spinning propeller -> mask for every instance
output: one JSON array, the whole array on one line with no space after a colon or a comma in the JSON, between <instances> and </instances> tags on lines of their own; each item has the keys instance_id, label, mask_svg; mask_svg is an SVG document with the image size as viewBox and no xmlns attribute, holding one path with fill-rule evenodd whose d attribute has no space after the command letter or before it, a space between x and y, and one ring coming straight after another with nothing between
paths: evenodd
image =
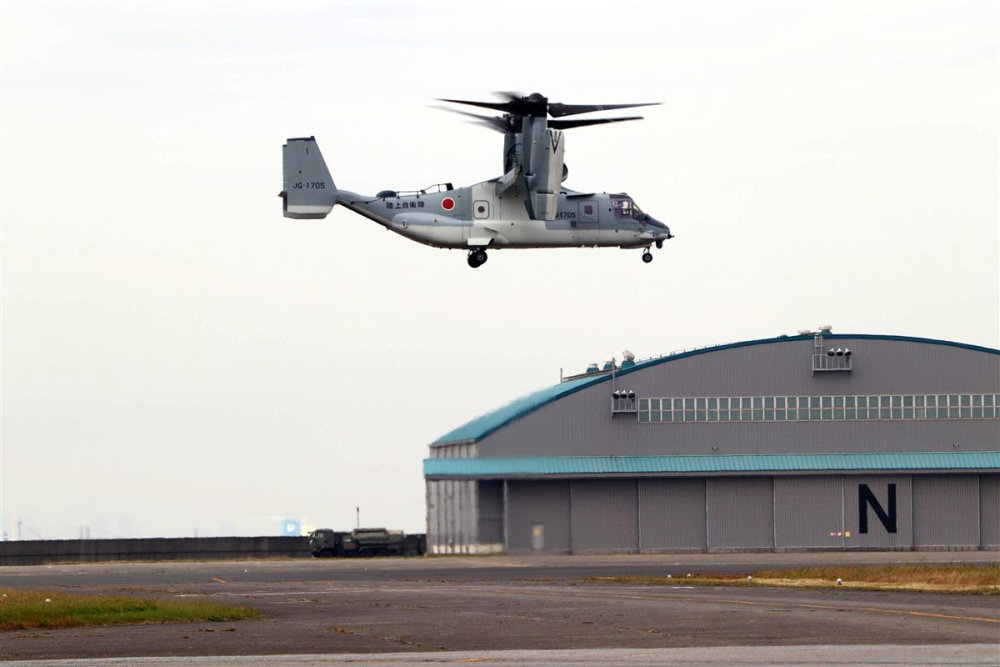
<instances>
[{"instance_id":1,"label":"spinning propeller","mask_svg":"<svg viewBox=\"0 0 1000 667\"><path fill-rule=\"evenodd\" d=\"M478 123L500 132L520 131L520 119L525 117L544 118L548 116L555 118L601 111L657 105L661 103L611 104L575 105L549 102L545 97L538 93L525 96L512 92L501 92L497 94L508 99L504 102L484 102L449 99L439 99L439 101L485 108L503 112L504 116L489 116L443 107L437 107L472 118ZM547 120L547 127L558 130L642 119L641 115L615 118L568 120Z\"/></svg>"}]
</instances>

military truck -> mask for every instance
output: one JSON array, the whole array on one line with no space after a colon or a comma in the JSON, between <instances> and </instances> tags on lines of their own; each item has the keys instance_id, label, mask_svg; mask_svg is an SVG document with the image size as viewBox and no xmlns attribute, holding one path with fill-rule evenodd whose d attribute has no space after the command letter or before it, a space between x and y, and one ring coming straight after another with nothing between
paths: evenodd
<instances>
[{"instance_id":1,"label":"military truck","mask_svg":"<svg viewBox=\"0 0 1000 667\"><path fill-rule=\"evenodd\" d=\"M350 532L341 532L328 529L319 529L310 534L310 549L314 557L374 556L379 555L423 555L426 551L426 539L424 535L406 535L401 531L382 528L360 528Z\"/></svg>"}]
</instances>

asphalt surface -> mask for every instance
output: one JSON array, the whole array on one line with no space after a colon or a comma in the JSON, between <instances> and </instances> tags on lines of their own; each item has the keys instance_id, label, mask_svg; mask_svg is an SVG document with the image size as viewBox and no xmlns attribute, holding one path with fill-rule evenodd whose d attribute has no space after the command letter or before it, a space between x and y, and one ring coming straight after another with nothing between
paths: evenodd
<instances>
[{"instance_id":1,"label":"asphalt surface","mask_svg":"<svg viewBox=\"0 0 1000 667\"><path fill-rule=\"evenodd\" d=\"M133 657L241 656L255 664L285 664L288 659L252 657L299 654L324 662L286 664L336 664L330 654L369 654L365 661L386 664L391 654L408 653L417 664L490 659L496 664L589 664L630 660L622 650L652 650L642 660L663 661L655 652L670 649L679 664L726 664L758 654L762 663L787 662L765 652L775 648L793 664L875 664L876 654L862 647L919 646L912 655L880 651L889 664L1000 664L1000 598L993 596L683 586L686 573L745 572L776 567L897 562L996 563L998 554L981 552L913 553L691 555L588 557L500 557L72 565L2 568L0 584L5 587L205 599L255 607L264 620L223 623L132 626L13 632L0 635L0 660ZM584 583L586 577L619 575L672 576L679 581L673 587ZM716 650L701 657L687 649ZM448 658L443 651L459 652L464 658Z\"/></svg>"},{"instance_id":2,"label":"asphalt surface","mask_svg":"<svg viewBox=\"0 0 1000 667\"><path fill-rule=\"evenodd\" d=\"M987 645L917 646L891 645L816 646L798 647L745 647L654 649L580 649L572 650L409 653L181 658L138 658L94 660L62 660L13 663L35 667L91 667L98 665L157 667L175 667L179 665L194 665L200 667L230 667L234 665L249 665L253 667L333 667L346 664L432 666L475 663L479 667L500 667L512 665L557 665L561 667L592 667L596 665L625 664L634 666L689 665L701 667L708 665L792 665L799 667L826 665L933 667L943 666L996 665L997 646Z\"/></svg>"}]
</instances>

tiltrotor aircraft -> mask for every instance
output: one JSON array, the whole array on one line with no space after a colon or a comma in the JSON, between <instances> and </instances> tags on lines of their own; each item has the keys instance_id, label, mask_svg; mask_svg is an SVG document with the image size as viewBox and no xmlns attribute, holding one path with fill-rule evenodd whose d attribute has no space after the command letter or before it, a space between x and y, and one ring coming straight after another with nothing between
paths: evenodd
<instances>
[{"instance_id":1,"label":"tiltrotor aircraft","mask_svg":"<svg viewBox=\"0 0 1000 667\"><path fill-rule=\"evenodd\" d=\"M643 262L652 262L651 245L659 247L672 236L669 228L641 210L627 194L577 192L561 186L568 174L564 159L566 145L562 130L586 126L641 119L637 116L615 118L558 120L566 116L652 104L575 105L552 103L538 93L527 96L504 92L504 102L442 101L502 111L503 116L489 116L454 110L504 134L503 176L458 189L447 183L412 192L385 190L372 197L337 189L314 137L288 139L283 148L283 216L302 220L325 218L337 203L411 240L437 247L468 250L468 264L475 269L487 261L487 249L577 247L644 248Z\"/></svg>"}]
</instances>

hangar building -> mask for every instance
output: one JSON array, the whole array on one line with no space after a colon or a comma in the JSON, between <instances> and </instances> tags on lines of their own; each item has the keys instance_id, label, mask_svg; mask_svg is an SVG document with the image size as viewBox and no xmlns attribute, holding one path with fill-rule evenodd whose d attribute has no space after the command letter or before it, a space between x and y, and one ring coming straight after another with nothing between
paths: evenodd
<instances>
[{"instance_id":1,"label":"hangar building","mask_svg":"<svg viewBox=\"0 0 1000 667\"><path fill-rule=\"evenodd\" d=\"M425 463L429 551L433 553L641 553L822 550L1000 550L1000 350L938 340L892 335L833 334L827 326L817 332L715 346L639 361L612 362L523 397L454 429L431 444Z\"/></svg>"}]
</instances>

